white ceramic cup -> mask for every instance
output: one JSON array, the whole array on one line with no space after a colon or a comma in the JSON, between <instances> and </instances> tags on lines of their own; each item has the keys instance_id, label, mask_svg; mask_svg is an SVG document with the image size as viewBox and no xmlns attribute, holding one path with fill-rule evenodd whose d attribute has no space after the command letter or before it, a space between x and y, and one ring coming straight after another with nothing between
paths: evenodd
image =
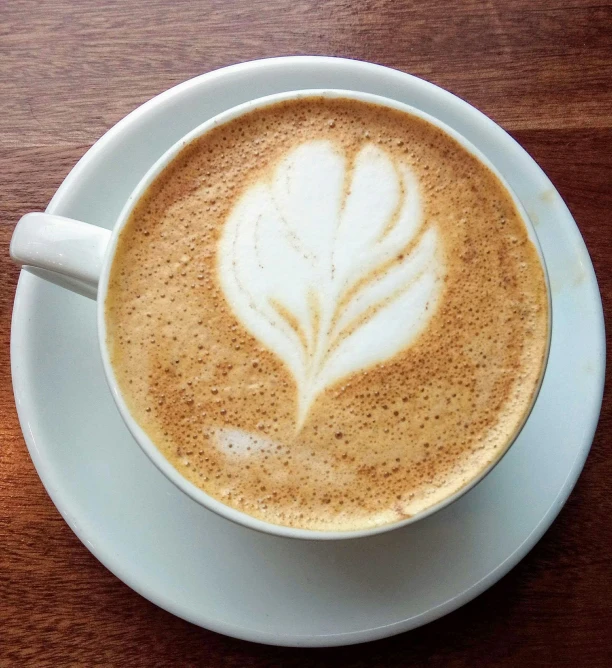
<instances>
[{"instance_id":1,"label":"white ceramic cup","mask_svg":"<svg viewBox=\"0 0 612 668\"><path fill-rule=\"evenodd\" d=\"M152 165L125 203L112 231L75 220L44 213L30 213L23 216L17 224L11 241L10 252L12 259L30 272L54 283L97 301L98 337L105 375L115 401L122 417L138 444L155 464L176 486L201 505L238 524L267 533L285 537L308 539L342 539L368 536L404 526L426 517L450 504L468 491L488 474L508 450L520 432L537 398L538 387L522 424L495 461L475 476L467 485L430 508L405 520L368 529L345 531L318 531L292 528L266 522L230 507L212 497L186 479L172 466L130 414L117 384L106 344L106 328L104 307L109 277L119 235L135 206L150 185L184 147L213 128L255 109L286 100L311 96L338 97L373 103L403 111L426 120L446 132L490 169L507 189L537 250L544 272L549 300L549 319L551 315L550 287L543 256L533 226L522 205L504 178L480 151L456 131L430 115L401 102L375 95L352 91L323 89L285 92L253 100L223 112L199 126L180 140ZM544 367L540 380L541 385L548 355L548 344ZM549 342L551 329L549 321Z\"/></svg>"}]
</instances>

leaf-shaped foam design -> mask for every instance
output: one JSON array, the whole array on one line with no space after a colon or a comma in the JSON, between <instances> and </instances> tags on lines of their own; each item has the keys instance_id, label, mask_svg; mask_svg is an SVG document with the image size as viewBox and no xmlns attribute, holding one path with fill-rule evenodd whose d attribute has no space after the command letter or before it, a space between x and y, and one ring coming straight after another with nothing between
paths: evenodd
<instances>
[{"instance_id":1,"label":"leaf-shaped foam design","mask_svg":"<svg viewBox=\"0 0 612 668\"><path fill-rule=\"evenodd\" d=\"M436 308L444 267L436 226L424 224L418 180L408 165L393 161L388 153L371 143L362 148L351 163L334 143L322 140L306 142L287 154L276 167L270 180L264 180L250 187L240 198L227 220L218 247L218 271L225 295L240 322L264 345L283 361L294 377L298 394L297 429L302 426L314 401L323 390L348 375L394 357L421 333Z\"/></svg>"}]
</instances>

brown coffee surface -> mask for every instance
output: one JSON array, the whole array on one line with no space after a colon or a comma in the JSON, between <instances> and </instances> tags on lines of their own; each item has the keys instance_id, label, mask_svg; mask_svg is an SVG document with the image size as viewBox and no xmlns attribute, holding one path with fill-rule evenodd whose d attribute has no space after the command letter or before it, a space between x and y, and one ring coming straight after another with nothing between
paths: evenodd
<instances>
[{"instance_id":1,"label":"brown coffee surface","mask_svg":"<svg viewBox=\"0 0 612 668\"><path fill-rule=\"evenodd\" d=\"M491 171L448 135L421 118L375 105L343 99L308 98L262 108L212 130L185 148L149 189L134 210L119 239L106 301L107 342L117 382L132 415L168 460L189 480L222 503L269 522L308 529L349 530L391 523L418 513L463 487L501 455L525 419L542 374L549 333L548 299L544 275L537 253L509 194ZM223 228L244 191L255 183L268 181L279 162L290 150L310 140L331 140L351 160L364 145L373 144L412 169L418 180L423 209L423 226L434 225L442 248L444 275L440 295L424 329L411 344L386 361L350 374L318 394L301 426L297 428L297 389L293 374L237 317L220 286L218 250Z\"/></svg>"}]
</instances>

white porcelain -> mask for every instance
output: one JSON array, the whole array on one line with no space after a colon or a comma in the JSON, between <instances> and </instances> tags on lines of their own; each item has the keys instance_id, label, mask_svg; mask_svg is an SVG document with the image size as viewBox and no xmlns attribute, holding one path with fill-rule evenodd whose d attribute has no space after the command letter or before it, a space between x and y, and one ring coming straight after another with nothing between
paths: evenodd
<instances>
[{"instance_id":1,"label":"white porcelain","mask_svg":"<svg viewBox=\"0 0 612 668\"><path fill-rule=\"evenodd\" d=\"M97 297L99 280L106 257L111 237L110 231L97 226L56 215L38 212L33 212L24 215L17 224L11 239L10 252L11 258L20 265L27 266L30 272L56 284L93 299Z\"/></svg>"},{"instance_id":2,"label":"white porcelain","mask_svg":"<svg viewBox=\"0 0 612 668\"><path fill-rule=\"evenodd\" d=\"M186 146L210 130L255 109L290 99L318 96L330 98L348 98L401 110L426 120L442 129L492 170L507 188L521 217L543 265L550 305L550 289L544 261L535 230L524 208L503 177L485 155L453 129L432 116L402 102L366 93L343 90L318 89L287 92L262 97L234 107L207 120L170 147L150 168L127 199L109 236L108 231L87 223L48 213L30 213L23 216L16 226L10 245L11 257L37 275L85 296L97 298L98 337L103 365L112 395L129 430L148 456L167 477L194 500L224 517L247 527L282 537L325 540L336 540L371 536L408 525L425 518L463 496L497 465L516 437L509 441L503 453L459 490L429 508L402 521L366 529L346 531L319 531L299 529L269 523L232 508L213 498L181 475L166 459L131 415L117 383L106 343L107 338L104 307L112 263L120 234L135 206L152 183ZM536 402L538 392L534 392L530 408ZM522 423L528 418L529 410Z\"/></svg>"},{"instance_id":3,"label":"white porcelain","mask_svg":"<svg viewBox=\"0 0 612 668\"><path fill-rule=\"evenodd\" d=\"M505 132L464 102L430 84L393 70L353 61L309 57L275 59L243 64L196 78L162 94L122 120L87 153L60 188L46 211L110 229L129 195L149 166L175 141L210 116L247 100L278 91L315 87L361 90L404 101L441 119L475 144L507 179L535 223L550 277L554 317L549 363L540 394L529 419L509 453L488 477L456 503L413 525L357 541L303 542L262 534L233 524L200 506L179 491L144 456L121 421L107 388L97 350L95 304L22 271L15 302L11 347L13 381L20 420L33 461L55 504L79 537L101 561L136 591L185 619L228 635L273 644L312 646L349 644L387 636L418 626L459 607L499 579L535 544L560 510L577 479L589 449L601 405L605 362L603 319L597 283L583 241L565 205L541 170Z\"/></svg>"}]
</instances>

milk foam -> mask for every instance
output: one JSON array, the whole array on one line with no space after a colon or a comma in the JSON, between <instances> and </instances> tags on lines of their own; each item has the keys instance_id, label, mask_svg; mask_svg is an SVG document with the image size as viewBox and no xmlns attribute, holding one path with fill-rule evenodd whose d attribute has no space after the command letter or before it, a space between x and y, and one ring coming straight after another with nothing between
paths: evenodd
<instances>
[{"instance_id":1,"label":"milk foam","mask_svg":"<svg viewBox=\"0 0 612 668\"><path fill-rule=\"evenodd\" d=\"M233 429L221 428L214 431L215 443L226 455L248 456L252 454L268 451L273 451L275 444L273 440L259 436L237 429Z\"/></svg>"},{"instance_id":2,"label":"milk foam","mask_svg":"<svg viewBox=\"0 0 612 668\"><path fill-rule=\"evenodd\" d=\"M225 225L218 249L218 272L225 296L242 325L290 368L298 390L296 427L303 425L311 406L320 392L352 373L393 357L421 332L435 311L444 270L439 238L433 223L425 226L417 178L408 166L394 161L384 150L366 143L350 165L341 148L329 140L307 141L284 156L270 178L253 184L237 202Z\"/></svg>"}]
</instances>

